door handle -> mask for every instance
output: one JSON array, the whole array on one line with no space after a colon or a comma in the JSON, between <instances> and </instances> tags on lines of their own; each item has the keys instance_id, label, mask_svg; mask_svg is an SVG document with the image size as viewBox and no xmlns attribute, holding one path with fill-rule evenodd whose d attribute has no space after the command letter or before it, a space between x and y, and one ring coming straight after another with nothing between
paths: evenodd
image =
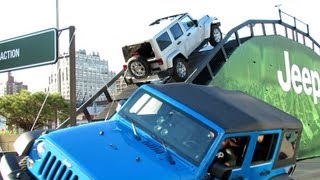
<instances>
[{"instance_id":1,"label":"door handle","mask_svg":"<svg viewBox=\"0 0 320 180\"><path fill-rule=\"evenodd\" d=\"M181 42L180 40L177 44L177 45L181 44Z\"/></svg>"},{"instance_id":2,"label":"door handle","mask_svg":"<svg viewBox=\"0 0 320 180\"><path fill-rule=\"evenodd\" d=\"M270 174L270 171L269 170L265 170L261 172L260 171L260 176L266 176Z\"/></svg>"},{"instance_id":3,"label":"door handle","mask_svg":"<svg viewBox=\"0 0 320 180\"><path fill-rule=\"evenodd\" d=\"M188 33L187 36L190 36L191 34L192 33Z\"/></svg>"}]
</instances>

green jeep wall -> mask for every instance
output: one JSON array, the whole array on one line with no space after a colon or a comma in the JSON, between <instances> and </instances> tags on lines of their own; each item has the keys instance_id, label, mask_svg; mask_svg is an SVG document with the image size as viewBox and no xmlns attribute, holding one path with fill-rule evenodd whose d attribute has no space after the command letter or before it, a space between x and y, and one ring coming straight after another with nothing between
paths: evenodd
<instances>
[{"instance_id":1,"label":"green jeep wall","mask_svg":"<svg viewBox=\"0 0 320 180\"><path fill-rule=\"evenodd\" d=\"M240 90L256 97L296 117L301 120L304 127L298 155L299 158L306 158L320 155L320 145L319 141L320 137L320 104L318 96L320 96L320 86L319 81L320 57L312 49L289 39L279 36L262 36L260 37L254 37L243 44L234 51L228 60L210 84L211 85L233 90Z\"/></svg>"}]
</instances>

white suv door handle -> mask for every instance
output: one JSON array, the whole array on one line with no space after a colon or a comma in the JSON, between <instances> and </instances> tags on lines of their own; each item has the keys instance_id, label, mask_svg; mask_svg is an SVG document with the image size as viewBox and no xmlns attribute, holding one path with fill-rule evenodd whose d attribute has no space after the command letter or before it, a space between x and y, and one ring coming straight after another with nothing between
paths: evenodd
<instances>
[{"instance_id":1,"label":"white suv door handle","mask_svg":"<svg viewBox=\"0 0 320 180\"><path fill-rule=\"evenodd\" d=\"M191 34L192 33L188 33L187 36L190 36Z\"/></svg>"},{"instance_id":2,"label":"white suv door handle","mask_svg":"<svg viewBox=\"0 0 320 180\"><path fill-rule=\"evenodd\" d=\"M181 42L180 40L177 44L177 45L181 44Z\"/></svg>"}]
</instances>

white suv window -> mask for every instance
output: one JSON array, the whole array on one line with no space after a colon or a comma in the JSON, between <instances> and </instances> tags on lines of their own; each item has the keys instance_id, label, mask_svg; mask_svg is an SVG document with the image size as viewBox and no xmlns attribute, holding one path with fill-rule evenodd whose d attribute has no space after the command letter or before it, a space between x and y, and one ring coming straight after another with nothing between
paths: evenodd
<instances>
[{"instance_id":1,"label":"white suv window","mask_svg":"<svg viewBox=\"0 0 320 180\"><path fill-rule=\"evenodd\" d=\"M166 32L164 33L157 38L156 40L161 51L168 47L172 42L170 38L168 33Z\"/></svg>"},{"instance_id":2,"label":"white suv window","mask_svg":"<svg viewBox=\"0 0 320 180\"><path fill-rule=\"evenodd\" d=\"M184 17L181 21L181 22L186 31L188 31L191 27L195 25L191 18L188 16Z\"/></svg>"},{"instance_id":3,"label":"white suv window","mask_svg":"<svg viewBox=\"0 0 320 180\"><path fill-rule=\"evenodd\" d=\"M183 35L183 32L179 24L175 24L174 26L170 28L170 30L175 40L176 40Z\"/></svg>"}]
</instances>

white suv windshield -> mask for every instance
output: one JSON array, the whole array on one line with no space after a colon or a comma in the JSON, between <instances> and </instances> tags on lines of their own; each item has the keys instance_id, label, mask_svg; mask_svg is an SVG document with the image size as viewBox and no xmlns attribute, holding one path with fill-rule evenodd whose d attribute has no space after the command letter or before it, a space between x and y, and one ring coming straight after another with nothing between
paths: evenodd
<instances>
[{"instance_id":1,"label":"white suv windshield","mask_svg":"<svg viewBox=\"0 0 320 180\"><path fill-rule=\"evenodd\" d=\"M163 142L165 145L196 165L199 165L213 141L215 137L215 133L207 126L198 121L195 120L190 116L180 111L175 107L162 100L155 97L154 96L143 91L139 92L126 105L119 113L124 118L135 123L135 125L157 139L159 142Z\"/></svg>"},{"instance_id":2,"label":"white suv windshield","mask_svg":"<svg viewBox=\"0 0 320 180\"><path fill-rule=\"evenodd\" d=\"M194 27L194 22L192 20L189 16L184 17L181 21L181 22L183 25L183 26L187 32L193 25Z\"/></svg>"}]
</instances>

